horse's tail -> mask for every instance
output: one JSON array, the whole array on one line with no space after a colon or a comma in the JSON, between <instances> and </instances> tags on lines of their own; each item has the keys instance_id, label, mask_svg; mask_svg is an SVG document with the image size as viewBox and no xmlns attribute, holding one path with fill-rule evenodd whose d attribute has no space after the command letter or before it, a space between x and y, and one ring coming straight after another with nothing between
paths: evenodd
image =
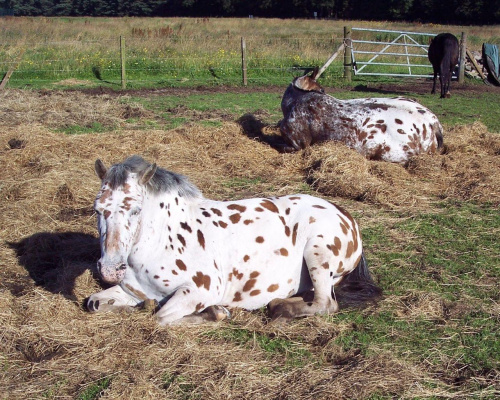
<instances>
[{"instance_id":1,"label":"horse's tail","mask_svg":"<svg viewBox=\"0 0 500 400\"><path fill-rule=\"evenodd\" d=\"M453 49L446 45L446 42L444 45L442 57L440 64L440 71L441 79L444 85L450 79L452 71L451 72L452 54L451 54Z\"/></svg>"},{"instance_id":2,"label":"horse's tail","mask_svg":"<svg viewBox=\"0 0 500 400\"><path fill-rule=\"evenodd\" d=\"M382 294L382 291L374 282L368 269L368 266L363 252L360 260L356 268L343 278L341 282L335 287L335 297L342 306L353 306L358 307L368 302L377 300Z\"/></svg>"}]
</instances>

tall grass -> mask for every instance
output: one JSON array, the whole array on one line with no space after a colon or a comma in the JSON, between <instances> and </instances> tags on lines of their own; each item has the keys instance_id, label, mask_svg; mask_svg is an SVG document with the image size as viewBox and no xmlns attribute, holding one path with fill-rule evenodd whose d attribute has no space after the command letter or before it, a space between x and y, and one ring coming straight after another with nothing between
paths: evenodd
<instances>
[{"instance_id":1,"label":"tall grass","mask_svg":"<svg viewBox=\"0 0 500 400\"><path fill-rule=\"evenodd\" d=\"M8 17L0 20L0 74L4 74L24 50L19 64L9 83L11 87L50 87L70 79L79 80L86 85L119 85L121 76L119 36L126 38L126 68L129 87L228 84L241 84L241 36L246 39L248 79L250 84L287 84L293 75L315 65L322 65L342 42L344 25L436 33L446 30L455 33L466 31L469 36L469 46L480 47L483 41L500 43L500 30L499 26L485 27L446 27L438 25L415 25L395 23L312 20L159 18L48 18ZM343 70L343 58L339 56L322 77L324 85L333 85L341 79ZM356 33L359 38L370 34Z\"/></svg>"}]
</instances>

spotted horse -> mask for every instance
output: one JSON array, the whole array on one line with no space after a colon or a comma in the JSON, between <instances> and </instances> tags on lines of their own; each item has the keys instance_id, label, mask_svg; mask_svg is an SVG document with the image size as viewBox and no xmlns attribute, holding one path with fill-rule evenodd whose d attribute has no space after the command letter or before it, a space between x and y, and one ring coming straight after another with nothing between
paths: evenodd
<instances>
[{"instance_id":1,"label":"spotted horse","mask_svg":"<svg viewBox=\"0 0 500 400\"><path fill-rule=\"evenodd\" d=\"M364 258L359 227L349 213L325 200L302 194L268 198L255 198L236 201L215 201L204 198L201 192L184 176L162 169L138 156L133 156L107 169L99 159L95 162L96 171L102 182L94 207L97 214L101 253L97 266L103 281L114 286L89 296L86 307L92 312L103 311L132 310L152 302L158 303L156 316L160 324L195 323L220 318L227 306L253 310L269 305L271 319L287 319L321 313L337 312L339 296L349 305L374 300L381 292L370 277Z\"/></svg>"},{"instance_id":2,"label":"spotted horse","mask_svg":"<svg viewBox=\"0 0 500 400\"><path fill-rule=\"evenodd\" d=\"M311 73L294 79L283 95L281 106L284 117L280 124L280 132L286 143L279 149L285 152L297 151L316 143L330 140L342 142L369 159L400 163L406 163L410 157L424 153L436 153L443 144L442 126L435 115L428 109L413 100L402 97L392 98L367 98L347 100L339 100L325 93L323 88L315 81L319 69L315 68Z\"/></svg>"}]
</instances>

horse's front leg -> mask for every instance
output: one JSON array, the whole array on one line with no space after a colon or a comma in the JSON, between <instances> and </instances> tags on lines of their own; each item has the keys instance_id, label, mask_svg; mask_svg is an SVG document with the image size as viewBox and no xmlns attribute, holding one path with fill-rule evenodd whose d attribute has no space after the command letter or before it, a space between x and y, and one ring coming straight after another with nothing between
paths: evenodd
<instances>
[{"instance_id":1,"label":"horse's front leg","mask_svg":"<svg viewBox=\"0 0 500 400\"><path fill-rule=\"evenodd\" d=\"M134 311L137 307L137 305L142 302L128 294L118 285L94 294L89 297L86 303L87 309L92 312L103 312Z\"/></svg>"},{"instance_id":2,"label":"horse's front leg","mask_svg":"<svg viewBox=\"0 0 500 400\"><path fill-rule=\"evenodd\" d=\"M216 317L212 319L209 314L198 314L207 308L211 308L215 303L213 295L208 290L189 287L190 288L179 288L176 292L160 309L156 314L158 321L161 325L168 325L188 323L189 324L195 324L210 320L219 320L224 318Z\"/></svg>"},{"instance_id":3,"label":"horse's front leg","mask_svg":"<svg viewBox=\"0 0 500 400\"><path fill-rule=\"evenodd\" d=\"M191 324L189 325L201 324L207 322L217 322L221 321L225 319L231 319L231 313L226 307L219 305L216 305L208 307L200 313L196 313L191 314L171 323L171 325L182 324Z\"/></svg>"}]
</instances>

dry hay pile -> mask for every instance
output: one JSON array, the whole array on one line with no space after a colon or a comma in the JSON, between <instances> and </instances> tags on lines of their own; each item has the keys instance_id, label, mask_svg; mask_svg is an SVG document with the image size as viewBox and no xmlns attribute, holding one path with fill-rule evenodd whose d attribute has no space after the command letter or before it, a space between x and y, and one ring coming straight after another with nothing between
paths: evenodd
<instances>
[{"instance_id":1,"label":"dry hay pile","mask_svg":"<svg viewBox=\"0 0 500 400\"><path fill-rule=\"evenodd\" d=\"M219 199L288 194L309 189L308 183L323 196L362 200L375 208L427 203L432 198L452 197L499 203L498 140L479 124L451 129L446 136L447 150L445 155L412 160L407 169L398 165L368 162L343 146L328 143L297 154L279 154L265 143L242 134L240 125L230 122L217 129L190 125L172 131L150 130L119 130L104 134L64 135L50 130L70 117L77 121L78 112L87 113L80 121L109 121L109 127L124 124L123 106L108 98L88 98L85 103L75 94L74 100L62 99L55 108L55 93L44 103L43 94L37 93L27 99L33 109L25 111L27 120L22 119L23 98L15 91L10 100L5 97L0 116L0 188L2 212L0 216L0 257L3 262L0 271L0 361L2 365L0 384L7 399L46 398L75 398L102 379L109 378L111 383L99 398L246 398L250 399L303 398L365 398L378 393L394 394L403 398L435 396L451 392L422 368L379 350L376 358L345 351L333 340L343 331L352 327L329 323L325 318L313 317L298 321L289 327L268 325L264 313L234 311L234 321L215 326L160 328L148 313L125 315L88 314L81 305L85 298L101 288L94 267L99 254L92 204L99 185L93 169L94 160L99 157L107 164L120 161L132 154L140 154L163 167L185 174L209 197ZM259 343L264 340L282 340L293 344L269 354ZM402 314L413 316L428 310L403 309ZM430 297L429 308L440 301ZM19 107L18 114L4 111ZM47 108L51 118L43 117ZM59 114L61 122L53 122Z\"/></svg>"},{"instance_id":2,"label":"dry hay pile","mask_svg":"<svg viewBox=\"0 0 500 400\"><path fill-rule=\"evenodd\" d=\"M129 118L151 117L154 115L139 105L130 106L116 101L116 97L108 95L86 95L79 92L63 91L38 91L28 92L21 90L0 91L0 126L15 126L27 124L40 124L50 128L58 129L72 126L91 127L96 123L109 128L118 128Z\"/></svg>"},{"instance_id":3,"label":"dry hay pile","mask_svg":"<svg viewBox=\"0 0 500 400\"><path fill-rule=\"evenodd\" d=\"M482 123L475 123L471 125L457 126L446 132L444 154L438 155L425 155L412 158L405 167L395 164L369 161L339 143L330 143L312 147L307 161L310 181L315 189L327 196L348 198L392 207L425 206L432 200L450 198L496 204L500 204L500 135L489 133Z\"/></svg>"}]
</instances>

